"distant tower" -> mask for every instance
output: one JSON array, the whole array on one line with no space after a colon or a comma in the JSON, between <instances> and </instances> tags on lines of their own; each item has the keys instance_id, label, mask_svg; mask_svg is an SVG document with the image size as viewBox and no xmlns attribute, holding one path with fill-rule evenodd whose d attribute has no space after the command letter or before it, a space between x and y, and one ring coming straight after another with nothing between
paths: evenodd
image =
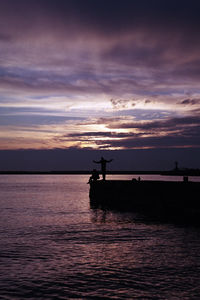
<instances>
[{"instance_id":1,"label":"distant tower","mask_svg":"<svg viewBox=\"0 0 200 300\"><path fill-rule=\"evenodd\" d=\"M178 163L179 162L175 161L175 168L176 172L178 169Z\"/></svg>"}]
</instances>

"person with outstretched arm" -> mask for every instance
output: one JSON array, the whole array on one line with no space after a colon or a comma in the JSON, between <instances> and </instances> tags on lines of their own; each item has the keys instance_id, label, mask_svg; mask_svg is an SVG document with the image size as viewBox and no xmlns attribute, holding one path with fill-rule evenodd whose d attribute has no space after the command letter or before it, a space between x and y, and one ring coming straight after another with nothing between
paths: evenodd
<instances>
[{"instance_id":1,"label":"person with outstretched arm","mask_svg":"<svg viewBox=\"0 0 200 300\"><path fill-rule=\"evenodd\" d=\"M102 157L101 156L101 160L99 161L97 161L93 160L94 163L100 163L101 165L101 170L104 182L106 178L106 164L112 161L113 161L113 159L107 160Z\"/></svg>"}]
</instances>

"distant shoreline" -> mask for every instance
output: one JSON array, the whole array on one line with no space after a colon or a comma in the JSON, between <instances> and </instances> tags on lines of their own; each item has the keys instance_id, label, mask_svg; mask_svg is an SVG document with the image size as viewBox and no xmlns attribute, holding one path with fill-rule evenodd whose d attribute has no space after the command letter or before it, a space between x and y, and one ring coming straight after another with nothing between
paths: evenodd
<instances>
[{"instance_id":1,"label":"distant shoreline","mask_svg":"<svg viewBox=\"0 0 200 300\"><path fill-rule=\"evenodd\" d=\"M161 171L133 171L107 171L108 176L109 175L159 175L180 176L200 176L200 170L198 169L187 169L185 170L181 170ZM0 171L0 175L90 175L92 171L86 170L81 170L75 171L70 170L66 171Z\"/></svg>"}]
</instances>

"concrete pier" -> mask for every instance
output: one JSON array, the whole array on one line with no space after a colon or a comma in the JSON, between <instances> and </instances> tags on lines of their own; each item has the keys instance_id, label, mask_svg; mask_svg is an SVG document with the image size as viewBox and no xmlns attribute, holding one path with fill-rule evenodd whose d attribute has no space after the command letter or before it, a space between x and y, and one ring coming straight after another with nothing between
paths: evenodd
<instances>
[{"instance_id":1,"label":"concrete pier","mask_svg":"<svg viewBox=\"0 0 200 300\"><path fill-rule=\"evenodd\" d=\"M90 182L90 201L91 207L95 208L99 207L105 209L116 209L122 211L136 211L150 213L162 217L178 218L190 220L194 219L200 223L200 182L192 182L185 180L181 182L171 181L148 181L126 180L113 180Z\"/></svg>"}]
</instances>

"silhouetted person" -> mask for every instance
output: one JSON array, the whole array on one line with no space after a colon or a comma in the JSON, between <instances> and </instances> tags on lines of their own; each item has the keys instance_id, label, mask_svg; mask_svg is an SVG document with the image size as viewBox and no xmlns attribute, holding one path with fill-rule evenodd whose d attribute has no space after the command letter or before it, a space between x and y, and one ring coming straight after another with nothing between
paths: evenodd
<instances>
[{"instance_id":1,"label":"silhouetted person","mask_svg":"<svg viewBox=\"0 0 200 300\"><path fill-rule=\"evenodd\" d=\"M92 174L89 179L88 183L92 182L93 181L97 181L99 178L99 174L97 170L95 169L93 169Z\"/></svg>"},{"instance_id":2,"label":"silhouetted person","mask_svg":"<svg viewBox=\"0 0 200 300\"><path fill-rule=\"evenodd\" d=\"M106 174L106 164L112 161L114 159L106 160L105 160L102 156L100 161L95 161L95 160L92 162L96 163L100 163L101 164L101 168L103 179L105 182Z\"/></svg>"}]
</instances>

